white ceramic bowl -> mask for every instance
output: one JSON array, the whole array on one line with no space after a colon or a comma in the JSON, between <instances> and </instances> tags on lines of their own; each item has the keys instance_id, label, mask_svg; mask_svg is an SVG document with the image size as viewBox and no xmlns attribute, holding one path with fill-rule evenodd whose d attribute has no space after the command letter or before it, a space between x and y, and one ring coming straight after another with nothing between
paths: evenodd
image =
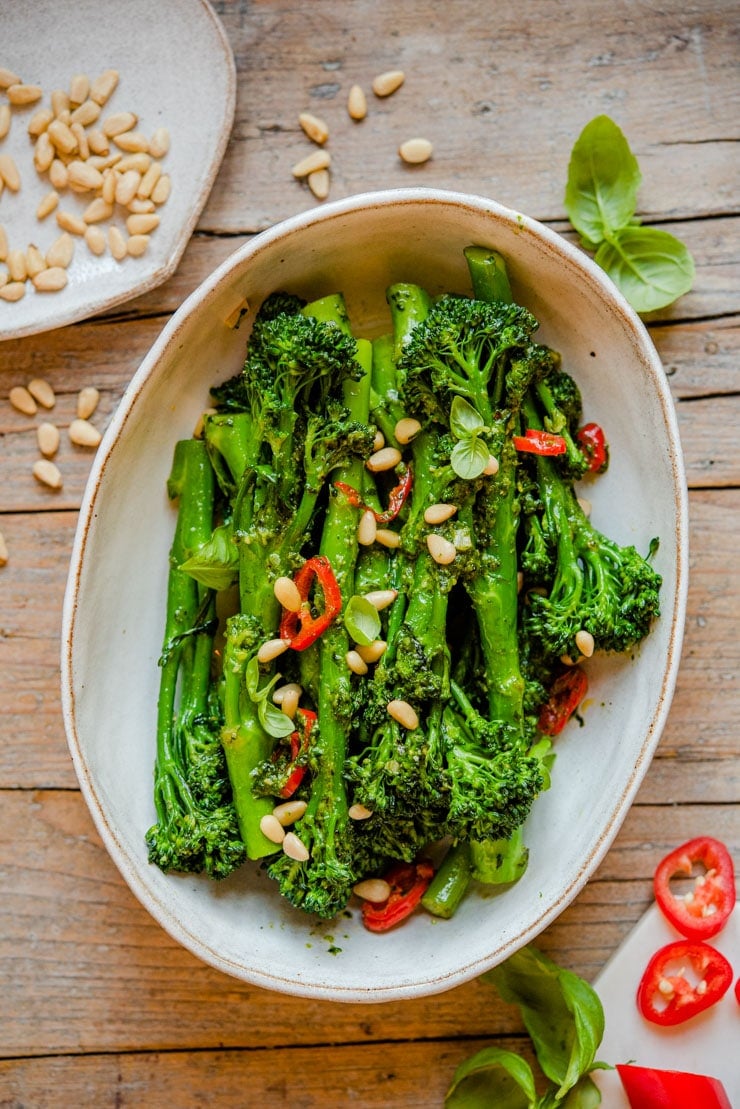
<instances>
[{"instance_id":1,"label":"white ceramic bowl","mask_svg":"<svg viewBox=\"0 0 740 1109\"><path fill-rule=\"evenodd\" d=\"M347 1001L379 1001L431 994L477 976L537 936L570 902L594 872L614 838L649 764L668 712L680 655L687 577L687 500L675 415L661 364L643 326L599 269L557 234L533 220L480 197L426 190L400 190L357 196L284 221L238 250L193 293L169 322L128 387L97 455L83 504L65 602L62 663L64 716L74 765L99 832L132 891L171 935L203 960L250 983L288 993ZM251 862L222 884L194 876L166 876L148 863L143 835L154 819L152 788L159 653L163 629L168 552L175 519L164 492L175 439L189 435L208 400L208 386L241 368L250 320L235 330L224 323L246 296L253 311L272 290L285 289L312 298L343 289L356 330L371 335L388 329L384 291L394 281L416 281L432 292L469 290L463 248L471 242L493 246L508 258L514 293L542 322L538 337L558 349L582 388L587 416L605 423L611 446L611 466L590 491L595 525L646 553L651 537L661 537L656 566L664 577L662 616L634 659L591 660L588 667L591 685L584 726L571 725L559 738L552 787L537 800L526 829L531 864L520 883L496 896L470 895L450 922L419 913L391 934L377 936L363 929L356 909L331 924L316 922L282 902L269 879Z\"/></svg>"}]
</instances>

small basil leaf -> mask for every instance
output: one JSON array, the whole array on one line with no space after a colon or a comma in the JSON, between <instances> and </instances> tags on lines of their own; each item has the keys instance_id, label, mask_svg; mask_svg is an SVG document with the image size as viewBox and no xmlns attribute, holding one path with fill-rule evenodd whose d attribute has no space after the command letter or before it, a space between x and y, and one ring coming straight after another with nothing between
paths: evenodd
<instances>
[{"instance_id":1,"label":"small basil leaf","mask_svg":"<svg viewBox=\"0 0 740 1109\"><path fill-rule=\"evenodd\" d=\"M471 480L480 476L488 465L490 454L487 444L474 435L460 440L451 451L450 464L454 472L463 479Z\"/></svg>"},{"instance_id":2,"label":"small basil leaf","mask_svg":"<svg viewBox=\"0 0 740 1109\"><path fill-rule=\"evenodd\" d=\"M477 410L463 398L459 396L455 396L452 402L450 412L450 430L453 436L458 439L463 439L483 430L485 426L484 422Z\"/></svg>"},{"instance_id":3,"label":"small basil leaf","mask_svg":"<svg viewBox=\"0 0 740 1109\"><path fill-rule=\"evenodd\" d=\"M210 539L181 564L179 568L200 583L209 588L220 590L226 589L237 579L239 558L231 525L221 525L214 530Z\"/></svg>"},{"instance_id":4,"label":"small basil leaf","mask_svg":"<svg viewBox=\"0 0 740 1109\"><path fill-rule=\"evenodd\" d=\"M537 1104L537 1109L598 1109L602 1101L600 1090L589 1076L584 1076L571 1088L563 1098L559 1097L556 1090L551 1087Z\"/></svg>"},{"instance_id":5,"label":"small basil leaf","mask_svg":"<svg viewBox=\"0 0 740 1109\"><path fill-rule=\"evenodd\" d=\"M632 225L623 229L609 242L602 243L595 255L595 260L614 282L634 309L641 314L666 307L691 288L695 274L693 258L684 244L665 230Z\"/></svg>"},{"instance_id":6,"label":"small basil leaf","mask_svg":"<svg viewBox=\"0 0 740 1109\"><path fill-rule=\"evenodd\" d=\"M261 699L258 704L258 717L265 731L274 738L281 738L290 735L295 729L295 725L291 718L277 708L267 699Z\"/></svg>"},{"instance_id":7,"label":"small basil leaf","mask_svg":"<svg viewBox=\"0 0 740 1109\"><path fill-rule=\"evenodd\" d=\"M378 610L366 597L355 595L350 598L347 604L344 616L344 625L349 635L354 642L362 646L368 646L378 638L381 628L381 622Z\"/></svg>"},{"instance_id":8,"label":"small basil leaf","mask_svg":"<svg viewBox=\"0 0 740 1109\"><path fill-rule=\"evenodd\" d=\"M634 216L638 188L641 180L639 166L621 130L608 116L600 115L591 120L582 131L571 152L565 196L565 207L570 221L576 229L592 246L603 241L609 233L626 226Z\"/></svg>"},{"instance_id":9,"label":"small basil leaf","mask_svg":"<svg viewBox=\"0 0 740 1109\"><path fill-rule=\"evenodd\" d=\"M445 1098L445 1109L490 1109L494 1106L498 1109L534 1109L536 1094L534 1080L530 1066L517 1055L506 1050L490 1047L482 1050L460 1064L456 1070L450 1087Z\"/></svg>"},{"instance_id":10,"label":"small basil leaf","mask_svg":"<svg viewBox=\"0 0 740 1109\"><path fill-rule=\"evenodd\" d=\"M258 701L258 690L260 675L260 669L259 662L255 653L248 661L245 668L245 684L248 695L252 701Z\"/></svg>"}]
</instances>

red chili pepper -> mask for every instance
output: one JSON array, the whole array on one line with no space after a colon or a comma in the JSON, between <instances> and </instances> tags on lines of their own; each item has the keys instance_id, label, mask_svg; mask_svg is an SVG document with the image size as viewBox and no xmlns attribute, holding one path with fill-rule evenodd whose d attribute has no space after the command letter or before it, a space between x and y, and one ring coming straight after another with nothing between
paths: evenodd
<instances>
[{"instance_id":1,"label":"red chili pepper","mask_svg":"<svg viewBox=\"0 0 740 1109\"><path fill-rule=\"evenodd\" d=\"M291 754L291 760L294 764L299 755L307 751L311 732L317 720L317 715L313 710L299 708L296 714L301 725L300 730L296 730L290 734ZM305 763L296 767L292 770L279 794L280 797L286 799L291 797L302 782L308 767Z\"/></svg>"},{"instance_id":2,"label":"red chili pepper","mask_svg":"<svg viewBox=\"0 0 740 1109\"><path fill-rule=\"evenodd\" d=\"M638 987L637 996L638 1008L646 1020L661 1026L673 1026L683 1023L718 1002L731 985L733 977L732 966L716 948L699 941L680 940L664 946L655 953L649 962ZM690 967L697 979L697 985L692 984L686 973Z\"/></svg>"},{"instance_id":3,"label":"red chili pepper","mask_svg":"<svg viewBox=\"0 0 740 1109\"><path fill-rule=\"evenodd\" d=\"M694 839L675 849L660 862L654 874L654 890L657 903L666 918L687 939L706 940L717 934L722 929L735 905L735 877L732 859L726 847L720 841L708 836L702 836ZM691 877L695 864L701 864L705 871L697 876L694 890L684 897L677 896L671 889L670 880L676 876Z\"/></svg>"},{"instance_id":4,"label":"red chili pepper","mask_svg":"<svg viewBox=\"0 0 740 1109\"><path fill-rule=\"evenodd\" d=\"M740 1004L740 976L735 984L734 993L738 1004Z\"/></svg>"},{"instance_id":5,"label":"red chili pepper","mask_svg":"<svg viewBox=\"0 0 740 1109\"><path fill-rule=\"evenodd\" d=\"M358 490L344 482L334 482L335 487L345 495L353 506L372 511L377 523L389 523L397 517L411 491L413 480L411 466L406 466L402 471L399 482L390 492L388 508L385 512L379 512L373 509L363 501Z\"/></svg>"},{"instance_id":6,"label":"red chili pepper","mask_svg":"<svg viewBox=\"0 0 740 1109\"><path fill-rule=\"evenodd\" d=\"M549 699L541 709L538 724L539 730L546 735L554 736L560 733L587 693L588 687L588 680L584 671L575 665L567 669L556 678L550 690Z\"/></svg>"},{"instance_id":7,"label":"red chili pepper","mask_svg":"<svg viewBox=\"0 0 740 1109\"><path fill-rule=\"evenodd\" d=\"M532 453L544 456L553 456L565 453L567 448L565 440L561 435L537 429L526 429L524 436L513 436L513 443L516 449L521 452Z\"/></svg>"},{"instance_id":8,"label":"red chili pepper","mask_svg":"<svg viewBox=\"0 0 740 1109\"><path fill-rule=\"evenodd\" d=\"M284 610L280 624L279 637L290 640L290 647L298 651L306 649L331 625L341 611L341 593L329 560L324 556L316 556L307 560L293 579L303 602L298 612ZM316 616L312 611L309 596L315 578L323 591L323 610Z\"/></svg>"},{"instance_id":9,"label":"red chili pepper","mask_svg":"<svg viewBox=\"0 0 740 1109\"><path fill-rule=\"evenodd\" d=\"M418 905L432 880L434 873L432 864L427 860L422 860L416 863L406 863L400 862L391 867L385 877L391 888L391 892L387 900L381 904L364 901L362 911L363 924L369 930L376 933L386 932L406 919Z\"/></svg>"},{"instance_id":10,"label":"red chili pepper","mask_svg":"<svg viewBox=\"0 0 740 1109\"><path fill-rule=\"evenodd\" d=\"M657 1069L617 1063L616 1067L632 1109L732 1109L729 1099L722 1083L713 1077L684 1072Z\"/></svg>"},{"instance_id":11,"label":"red chili pepper","mask_svg":"<svg viewBox=\"0 0 740 1109\"><path fill-rule=\"evenodd\" d=\"M588 472L595 473L603 473L608 468L609 458L609 449L603 429L597 423L588 423L578 430L576 437L578 443L588 462Z\"/></svg>"}]
</instances>

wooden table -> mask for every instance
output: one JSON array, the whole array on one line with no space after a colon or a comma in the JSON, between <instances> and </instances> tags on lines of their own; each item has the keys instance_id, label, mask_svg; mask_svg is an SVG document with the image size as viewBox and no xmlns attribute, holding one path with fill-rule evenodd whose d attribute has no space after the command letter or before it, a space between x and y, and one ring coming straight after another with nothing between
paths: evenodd
<instances>
[{"instance_id":1,"label":"wooden table","mask_svg":"<svg viewBox=\"0 0 740 1109\"><path fill-rule=\"evenodd\" d=\"M0 345L1 518L10 558L0 575L0 1105L132 1105L439 1106L456 1063L485 1043L529 1050L515 1011L494 1002L490 987L477 980L427 1000L369 1006L316 1003L263 992L218 973L175 945L134 899L102 846L77 788L62 726L59 687L59 615L78 509L91 455L63 440L58 460L65 486L55 495L34 482L35 422L10 409L9 388L43 376L56 390L55 423L69 425L79 387L95 384L103 397L93 422L103 429L133 372L174 309L211 269L251 235L316 202L290 169L311 147L296 123L299 111L310 110L328 121L333 159L331 199L385 186L428 185L478 192L528 212L570 237L562 202L570 146L588 119L604 111L623 127L642 167L641 216L680 235L695 255L695 289L648 323L676 400L690 490L691 575L685 644L675 700L656 758L612 849L586 890L538 940L543 951L584 976L593 978L650 903L652 868L669 847L704 831L723 837L740 861L740 789L738 667L740 484L738 379L740 258L738 8L735 0L705 0L656 6L639 0L574 0L566 6L545 0L457 1L324 0L296 5L282 0L220 0L216 5L234 49L239 77L236 122L220 175L178 272L166 284L106 315L54 332ZM371 98L369 116L360 126L344 110L349 87L395 67L406 71L406 85L388 101ZM434 159L423 167L403 166L395 153L399 142L418 133L434 141Z\"/></svg>"}]
</instances>

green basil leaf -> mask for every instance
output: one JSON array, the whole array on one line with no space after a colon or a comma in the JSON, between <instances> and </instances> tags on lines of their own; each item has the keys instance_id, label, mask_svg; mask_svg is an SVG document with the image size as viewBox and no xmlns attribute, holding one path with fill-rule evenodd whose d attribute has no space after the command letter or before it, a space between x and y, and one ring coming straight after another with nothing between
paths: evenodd
<instances>
[{"instance_id":1,"label":"green basil leaf","mask_svg":"<svg viewBox=\"0 0 740 1109\"><path fill-rule=\"evenodd\" d=\"M562 1098L593 1066L596 1052L604 1033L604 1012L598 996L589 984L573 973L558 966L530 945L522 949L484 976L493 983L504 1000L518 1005L534 1046L538 1061L545 1075L559 1086L557 1097Z\"/></svg>"},{"instance_id":2,"label":"green basil leaf","mask_svg":"<svg viewBox=\"0 0 740 1109\"><path fill-rule=\"evenodd\" d=\"M598 1109L602 1100L600 1090L589 1076L584 1076L569 1090L563 1098L559 1097L557 1091L551 1086L537 1103L537 1109Z\"/></svg>"},{"instance_id":3,"label":"green basil leaf","mask_svg":"<svg viewBox=\"0 0 740 1109\"><path fill-rule=\"evenodd\" d=\"M179 568L200 583L209 588L220 590L226 589L237 579L239 557L231 525L221 525L214 530L210 539L181 564Z\"/></svg>"},{"instance_id":4,"label":"green basil leaf","mask_svg":"<svg viewBox=\"0 0 740 1109\"><path fill-rule=\"evenodd\" d=\"M484 421L476 409L462 397L456 395L452 402L450 412L450 430L453 436L458 439L464 439L478 432L482 431L485 427Z\"/></svg>"},{"instance_id":5,"label":"green basil leaf","mask_svg":"<svg viewBox=\"0 0 740 1109\"><path fill-rule=\"evenodd\" d=\"M260 664L255 653L247 663L244 671L245 677L245 684L247 693L252 701L258 701L258 690L260 675Z\"/></svg>"},{"instance_id":6,"label":"green basil leaf","mask_svg":"<svg viewBox=\"0 0 740 1109\"><path fill-rule=\"evenodd\" d=\"M471 480L480 476L488 464L490 457L490 452L486 443L476 436L470 436L459 441L452 450L450 458L450 464L454 472L461 478Z\"/></svg>"},{"instance_id":7,"label":"green basil leaf","mask_svg":"<svg viewBox=\"0 0 740 1109\"><path fill-rule=\"evenodd\" d=\"M281 738L290 735L295 729L295 725L291 718L281 711L267 699L260 699L258 706L258 717L263 728L269 735L275 738Z\"/></svg>"},{"instance_id":8,"label":"green basil leaf","mask_svg":"<svg viewBox=\"0 0 740 1109\"><path fill-rule=\"evenodd\" d=\"M660 229L632 225L620 231L611 242L602 243L595 255L595 260L605 271L637 312L646 313L666 306L691 289L695 274L694 261L686 246L671 234Z\"/></svg>"},{"instance_id":9,"label":"green basil leaf","mask_svg":"<svg viewBox=\"0 0 740 1109\"><path fill-rule=\"evenodd\" d=\"M498 1109L534 1109L536 1094L534 1080L531 1069L525 1061L512 1052L489 1046L463 1062L457 1067L450 1087L445 1098L445 1109L490 1109L494 1106Z\"/></svg>"},{"instance_id":10,"label":"green basil leaf","mask_svg":"<svg viewBox=\"0 0 740 1109\"><path fill-rule=\"evenodd\" d=\"M378 638L381 628L381 622L379 612L367 598L359 595L354 595L349 600L346 607L344 617L344 625L349 635L354 642L362 646L368 646Z\"/></svg>"},{"instance_id":11,"label":"green basil leaf","mask_svg":"<svg viewBox=\"0 0 740 1109\"><path fill-rule=\"evenodd\" d=\"M582 131L571 152L565 196L565 207L571 224L592 246L601 242L612 232L626 226L633 217L636 207L637 192L641 179L639 167L620 128L608 116L600 115L591 120Z\"/></svg>"}]
</instances>

